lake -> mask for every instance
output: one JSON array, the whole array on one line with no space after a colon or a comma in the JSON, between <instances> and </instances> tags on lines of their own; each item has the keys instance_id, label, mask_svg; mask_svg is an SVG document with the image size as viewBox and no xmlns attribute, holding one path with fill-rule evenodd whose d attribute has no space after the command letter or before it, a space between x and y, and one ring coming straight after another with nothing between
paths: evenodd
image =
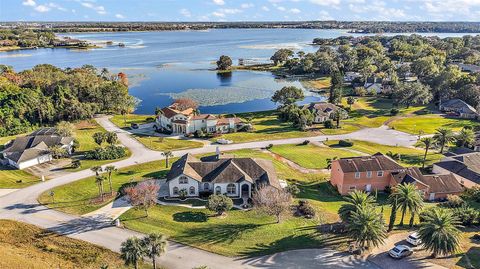
<instances>
[{"instance_id":1,"label":"lake","mask_svg":"<svg viewBox=\"0 0 480 269\"><path fill-rule=\"evenodd\" d=\"M217 74L214 63L220 55L229 55L236 65L240 57L264 63L279 48L289 48L296 51L312 52L316 50L315 46L310 45L314 38L332 38L349 34L344 30L278 29L217 29L205 31L134 32L69 34L68 36L97 43L112 41L116 44L125 43L125 48L114 45L92 50L55 49L39 49L4 52L0 53L0 63L13 66L16 71L27 69L39 64L47 63L61 67L78 67L88 63L98 68L107 67L112 73L123 72L128 75L130 83L130 93L140 99L141 103L135 112L139 114L152 114L157 106L162 107L171 103L173 99L180 97L189 97L199 101L201 113L235 113L273 109L277 106L269 100L273 92L284 86L292 85L302 88L301 82L275 78L270 72L235 71L230 74ZM321 100L325 97L308 92L304 89L307 96L304 103ZM442 34L425 34L442 36L461 36L465 34Z\"/></svg>"}]
</instances>

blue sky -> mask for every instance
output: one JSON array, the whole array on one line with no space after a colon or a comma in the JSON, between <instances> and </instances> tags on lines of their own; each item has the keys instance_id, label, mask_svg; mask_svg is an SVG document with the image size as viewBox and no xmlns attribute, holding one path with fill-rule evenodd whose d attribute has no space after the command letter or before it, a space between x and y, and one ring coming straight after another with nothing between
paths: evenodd
<instances>
[{"instance_id":1,"label":"blue sky","mask_svg":"<svg viewBox=\"0 0 480 269\"><path fill-rule=\"evenodd\" d=\"M480 0L314 0L0 0L0 21L34 20L41 21L259 21L300 20L389 20L396 21L400 20L423 21L480 21Z\"/></svg>"}]
</instances>

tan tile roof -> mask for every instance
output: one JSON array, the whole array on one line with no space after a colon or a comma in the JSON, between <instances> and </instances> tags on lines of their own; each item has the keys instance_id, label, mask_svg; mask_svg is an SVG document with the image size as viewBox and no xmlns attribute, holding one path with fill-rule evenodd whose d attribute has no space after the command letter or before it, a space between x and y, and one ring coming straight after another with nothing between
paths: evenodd
<instances>
[{"instance_id":1,"label":"tan tile roof","mask_svg":"<svg viewBox=\"0 0 480 269\"><path fill-rule=\"evenodd\" d=\"M347 158L342 158L337 160L341 168L344 173L356 172L377 171L387 171L385 170L391 171L404 169L405 168L390 158L380 153L377 153L371 156L366 156Z\"/></svg>"}]
</instances>

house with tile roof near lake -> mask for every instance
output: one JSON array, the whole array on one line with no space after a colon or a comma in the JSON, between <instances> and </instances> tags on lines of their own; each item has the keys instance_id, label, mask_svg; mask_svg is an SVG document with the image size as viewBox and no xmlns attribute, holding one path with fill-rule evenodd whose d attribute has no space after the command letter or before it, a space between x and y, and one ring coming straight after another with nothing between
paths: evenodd
<instances>
[{"instance_id":1,"label":"house with tile roof near lake","mask_svg":"<svg viewBox=\"0 0 480 269\"><path fill-rule=\"evenodd\" d=\"M272 162L268 160L256 158L235 158L234 156L217 154L199 159L190 154L186 154L176 161L167 175L167 180L169 197L180 197L182 189L187 197L196 197L203 193L207 193L224 194L232 198L250 198L255 187L262 185L268 185L277 188L281 188L275 169Z\"/></svg>"},{"instance_id":2,"label":"house with tile roof near lake","mask_svg":"<svg viewBox=\"0 0 480 269\"><path fill-rule=\"evenodd\" d=\"M336 187L340 194L345 195L354 190L362 190L367 192L378 191L383 191L388 187L392 188L400 184L405 184L410 183L415 185L419 191L421 191L425 200L435 200L444 199L450 194L459 194L463 191L463 187L456 179L454 175L449 172L433 175L423 175L419 169L415 167L405 168L390 158L380 153L373 154L375 155L337 159L332 162L331 175L330 183Z\"/></svg>"},{"instance_id":3,"label":"house with tile roof near lake","mask_svg":"<svg viewBox=\"0 0 480 269\"><path fill-rule=\"evenodd\" d=\"M26 136L18 137L5 145L5 149L1 152L3 157L3 162L8 165L12 166L19 169L22 169L50 161L53 159L50 148L56 146L66 150L71 155L74 139L71 137L60 136L55 128L42 128Z\"/></svg>"},{"instance_id":4,"label":"house with tile roof near lake","mask_svg":"<svg viewBox=\"0 0 480 269\"><path fill-rule=\"evenodd\" d=\"M244 127L244 124L240 118L236 117L223 118L212 114L198 114L196 110L192 108L182 109L184 110L179 109L177 105L174 102L172 105L162 108L156 119L155 128L173 133L174 134L183 134L188 135L200 131L204 133L227 133L232 132Z\"/></svg>"}]
</instances>

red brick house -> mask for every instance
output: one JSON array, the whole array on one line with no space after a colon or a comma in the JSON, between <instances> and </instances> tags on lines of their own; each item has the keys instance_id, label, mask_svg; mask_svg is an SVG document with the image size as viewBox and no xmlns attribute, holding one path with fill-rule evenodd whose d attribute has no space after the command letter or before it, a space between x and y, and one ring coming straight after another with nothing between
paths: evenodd
<instances>
[{"instance_id":1,"label":"red brick house","mask_svg":"<svg viewBox=\"0 0 480 269\"><path fill-rule=\"evenodd\" d=\"M418 168L414 167L410 168L405 168L390 158L380 153L377 153L371 156L365 156L339 159L332 162L331 176L330 183L335 186L341 195L345 195L354 190L362 190L369 192L377 190L382 192L388 187L393 187L399 184L411 183L416 185L418 189L422 191L426 200L431 200L444 199L449 194L460 194L463 190L463 188L451 173L436 175L423 175Z\"/></svg>"}]
</instances>

